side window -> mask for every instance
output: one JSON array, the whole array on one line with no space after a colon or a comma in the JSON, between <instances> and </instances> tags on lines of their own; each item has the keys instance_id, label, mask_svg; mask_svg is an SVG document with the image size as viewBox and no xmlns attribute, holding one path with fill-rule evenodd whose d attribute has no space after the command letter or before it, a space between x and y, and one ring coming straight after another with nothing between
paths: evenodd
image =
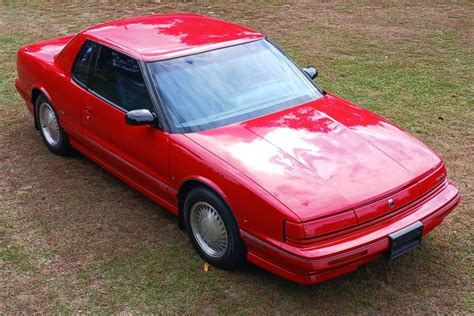
<instances>
[{"instance_id":1,"label":"side window","mask_svg":"<svg viewBox=\"0 0 474 316\"><path fill-rule=\"evenodd\" d=\"M134 59L105 46L101 46L98 59L91 80L90 88L99 95L128 111L138 109L147 109L152 110L152 104L142 76L138 62Z\"/></svg>"},{"instance_id":2,"label":"side window","mask_svg":"<svg viewBox=\"0 0 474 316\"><path fill-rule=\"evenodd\" d=\"M74 78L82 84L87 85L87 83L89 72L89 68L92 58L93 52L96 46L96 44L90 41L86 41L83 45L79 52L77 56L72 70L72 74Z\"/></svg>"}]
</instances>

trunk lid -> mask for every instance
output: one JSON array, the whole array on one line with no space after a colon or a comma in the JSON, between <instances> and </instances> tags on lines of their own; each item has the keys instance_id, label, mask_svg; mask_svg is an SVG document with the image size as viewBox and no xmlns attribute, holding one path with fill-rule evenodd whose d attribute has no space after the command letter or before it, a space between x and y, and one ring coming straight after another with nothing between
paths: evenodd
<instances>
[{"instance_id":1,"label":"trunk lid","mask_svg":"<svg viewBox=\"0 0 474 316\"><path fill-rule=\"evenodd\" d=\"M44 41L31 44L21 48L29 54L50 64L54 63L55 56L60 53L65 46L69 43L74 36L70 35L71 36L67 36L51 39Z\"/></svg>"}]
</instances>

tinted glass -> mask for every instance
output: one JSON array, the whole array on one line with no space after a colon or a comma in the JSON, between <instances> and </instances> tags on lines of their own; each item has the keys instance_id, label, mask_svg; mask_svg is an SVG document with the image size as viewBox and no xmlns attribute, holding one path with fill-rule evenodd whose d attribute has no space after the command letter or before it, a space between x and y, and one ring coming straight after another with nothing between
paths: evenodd
<instances>
[{"instance_id":1,"label":"tinted glass","mask_svg":"<svg viewBox=\"0 0 474 316\"><path fill-rule=\"evenodd\" d=\"M89 72L89 68L93 53L95 46L94 42L86 41L83 45L78 54L73 68L72 73L75 79L84 84L87 84L87 81Z\"/></svg>"},{"instance_id":2,"label":"tinted glass","mask_svg":"<svg viewBox=\"0 0 474 316\"><path fill-rule=\"evenodd\" d=\"M91 81L91 89L103 97L127 111L138 109L147 109L152 110L152 105L137 61L134 59L102 45L96 65Z\"/></svg>"},{"instance_id":3,"label":"tinted glass","mask_svg":"<svg viewBox=\"0 0 474 316\"><path fill-rule=\"evenodd\" d=\"M268 41L262 40L226 48L169 60L153 62L149 64L154 83L164 104L169 116L177 129L182 132L188 132L199 131L238 122L301 104L323 96L320 91L309 78L304 75L293 62Z\"/></svg>"}]
</instances>

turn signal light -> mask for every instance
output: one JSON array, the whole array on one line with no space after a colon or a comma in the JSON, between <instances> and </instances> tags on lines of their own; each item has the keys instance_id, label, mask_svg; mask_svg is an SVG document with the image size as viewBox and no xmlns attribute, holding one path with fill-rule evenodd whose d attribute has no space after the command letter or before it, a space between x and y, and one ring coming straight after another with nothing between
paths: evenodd
<instances>
[{"instance_id":1,"label":"turn signal light","mask_svg":"<svg viewBox=\"0 0 474 316\"><path fill-rule=\"evenodd\" d=\"M357 225L358 224L356 216L352 209L337 214L328 216L314 220L302 223L297 223L286 221L285 224L285 235L286 239L294 240L300 240L309 239L329 234L349 228Z\"/></svg>"},{"instance_id":2,"label":"turn signal light","mask_svg":"<svg viewBox=\"0 0 474 316\"><path fill-rule=\"evenodd\" d=\"M285 236L288 237L296 239L304 239L305 237L305 233L304 228L302 223L297 223L285 221Z\"/></svg>"}]
</instances>

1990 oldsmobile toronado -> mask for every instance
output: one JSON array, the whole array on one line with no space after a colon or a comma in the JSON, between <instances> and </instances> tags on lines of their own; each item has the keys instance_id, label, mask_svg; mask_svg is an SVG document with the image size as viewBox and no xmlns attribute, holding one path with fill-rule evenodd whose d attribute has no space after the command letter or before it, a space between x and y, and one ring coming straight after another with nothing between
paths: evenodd
<instances>
[{"instance_id":1,"label":"1990 oldsmobile toronado","mask_svg":"<svg viewBox=\"0 0 474 316\"><path fill-rule=\"evenodd\" d=\"M387 120L322 89L312 81L318 74L314 67L301 68L262 33L227 22L193 14L171 14L128 18L91 27L74 36L67 36L25 46L18 51L16 88L25 101L46 146L55 154L66 155L74 148L176 215L200 256L212 265L226 269L236 268L246 260L278 275L299 283L314 284L354 270L361 265L382 256L393 259L418 246L424 236L440 223L460 202L458 190L448 182L445 166L440 158L418 140Z\"/></svg>"}]
</instances>

